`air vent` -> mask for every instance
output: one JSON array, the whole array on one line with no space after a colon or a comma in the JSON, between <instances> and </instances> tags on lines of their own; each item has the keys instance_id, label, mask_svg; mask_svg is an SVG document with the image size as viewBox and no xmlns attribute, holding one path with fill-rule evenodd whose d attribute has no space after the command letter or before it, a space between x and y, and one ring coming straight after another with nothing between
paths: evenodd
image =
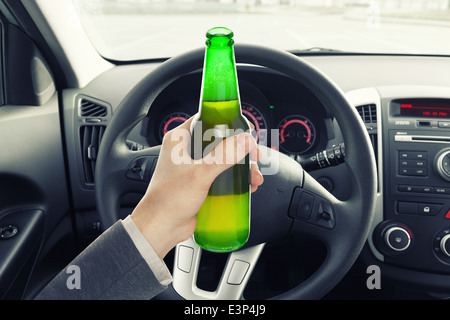
<instances>
[{"instance_id":1,"label":"air vent","mask_svg":"<svg viewBox=\"0 0 450 320\"><path fill-rule=\"evenodd\" d=\"M85 178L85 182L88 184L94 184L95 166L100 143L106 128L105 126L82 126L80 129L80 138Z\"/></svg>"},{"instance_id":2,"label":"air vent","mask_svg":"<svg viewBox=\"0 0 450 320\"><path fill-rule=\"evenodd\" d=\"M83 117L103 117L107 116L107 107L98 103L85 99L81 99L80 104L80 115Z\"/></svg>"},{"instance_id":3,"label":"air vent","mask_svg":"<svg viewBox=\"0 0 450 320\"><path fill-rule=\"evenodd\" d=\"M376 164L378 169L378 141L377 118L377 112L375 104L369 104L365 105L357 106L356 108L367 128L369 136L374 152ZM378 191L380 187L378 183Z\"/></svg>"},{"instance_id":4,"label":"air vent","mask_svg":"<svg viewBox=\"0 0 450 320\"><path fill-rule=\"evenodd\" d=\"M375 123L377 122L377 118L376 105L374 104L370 104L366 105L358 106L356 108L362 119L364 123Z\"/></svg>"}]
</instances>

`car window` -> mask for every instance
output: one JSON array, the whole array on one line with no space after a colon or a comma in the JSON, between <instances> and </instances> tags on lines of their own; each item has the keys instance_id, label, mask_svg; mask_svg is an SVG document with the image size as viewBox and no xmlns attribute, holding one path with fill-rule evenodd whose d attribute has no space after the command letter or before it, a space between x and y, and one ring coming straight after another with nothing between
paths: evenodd
<instances>
[{"instance_id":1,"label":"car window","mask_svg":"<svg viewBox=\"0 0 450 320\"><path fill-rule=\"evenodd\" d=\"M446 55L450 54L450 2L446 0L330 0L324 1L306 0L74 0L85 29L98 51L105 57L116 60L132 60L170 57L178 53L203 45L205 32L212 26L225 26L234 30L236 43L252 43L290 50L324 51L337 50L346 52L420 54L431 54Z\"/></svg>"}]
</instances>

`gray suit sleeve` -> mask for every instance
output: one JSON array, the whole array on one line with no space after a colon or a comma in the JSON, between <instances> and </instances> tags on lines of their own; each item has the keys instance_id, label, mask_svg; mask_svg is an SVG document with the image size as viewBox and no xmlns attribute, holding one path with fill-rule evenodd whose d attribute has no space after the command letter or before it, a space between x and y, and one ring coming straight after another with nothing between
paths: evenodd
<instances>
[{"instance_id":1,"label":"gray suit sleeve","mask_svg":"<svg viewBox=\"0 0 450 320\"><path fill-rule=\"evenodd\" d=\"M152 272L147 263L142 257L128 234L121 223L117 222L101 235L52 280L36 297L37 300L135 300L148 300L166 289L166 286L161 285Z\"/></svg>"}]
</instances>

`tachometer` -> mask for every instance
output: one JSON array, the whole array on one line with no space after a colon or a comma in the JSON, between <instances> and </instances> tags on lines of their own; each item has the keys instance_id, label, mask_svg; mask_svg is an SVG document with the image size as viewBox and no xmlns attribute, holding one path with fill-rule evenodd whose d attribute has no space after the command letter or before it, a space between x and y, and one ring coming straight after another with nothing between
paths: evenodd
<instances>
[{"instance_id":1,"label":"tachometer","mask_svg":"<svg viewBox=\"0 0 450 320\"><path fill-rule=\"evenodd\" d=\"M280 148L284 151L291 154L302 154L308 151L313 147L316 137L316 131L315 127L311 121L307 118L303 116L298 115L294 115L286 118L282 120L279 126L279 136Z\"/></svg>"},{"instance_id":2,"label":"tachometer","mask_svg":"<svg viewBox=\"0 0 450 320\"><path fill-rule=\"evenodd\" d=\"M165 134L169 131L175 128L190 118L190 115L186 114L187 113L177 112L179 113L174 113L170 114L164 118L160 126L159 132L161 140L162 140Z\"/></svg>"},{"instance_id":3,"label":"tachometer","mask_svg":"<svg viewBox=\"0 0 450 320\"><path fill-rule=\"evenodd\" d=\"M247 119L253 124L255 128L256 138L257 142L265 144L267 140L267 124L265 119L261 112L258 109L247 103L242 103L242 112ZM165 134L190 118L190 115L182 112L172 113L166 116L161 123L159 130L160 139L162 140Z\"/></svg>"},{"instance_id":4,"label":"tachometer","mask_svg":"<svg viewBox=\"0 0 450 320\"><path fill-rule=\"evenodd\" d=\"M251 105L247 103L243 102L242 105L242 112L245 117L254 125L256 134L256 140L258 143L266 145L267 139L267 123L263 115L258 109Z\"/></svg>"}]
</instances>

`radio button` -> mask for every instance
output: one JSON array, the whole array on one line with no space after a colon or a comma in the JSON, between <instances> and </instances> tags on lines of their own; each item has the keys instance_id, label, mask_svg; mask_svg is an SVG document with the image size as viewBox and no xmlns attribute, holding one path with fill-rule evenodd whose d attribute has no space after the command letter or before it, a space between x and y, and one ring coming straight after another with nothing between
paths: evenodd
<instances>
[{"instance_id":1,"label":"radio button","mask_svg":"<svg viewBox=\"0 0 450 320\"><path fill-rule=\"evenodd\" d=\"M409 185L398 185L398 191L401 192L414 192L414 188L416 187Z\"/></svg>"},{"instance_id":2,"label":"radio button","mask_svg":"<svg viewBox=\"0 0 450 320\"><path fill-rule=\"evenodd\" d=\"M419 209L418 213L421 215L437 215L441 209L442 207L442 205L435 204L419 203L419 205L418 209Z\"/></svg>"},{"instance_id":3,"label":"radio button","mask_svg":"<svg viewBox=\"0 0 450 320\"><path fill-rule=\"evenodd\" d=\"M441 128L450 128L450 121L438 121L438 127Z\"/></svg>"},{"instance_id":4,"label":"radio button","mask_svg":"<svg viewBox=\"0 0 450 320\"><path fill-rule=\"evenodd\" d=\"M420 168L402 167L400 168L399 169L399 173L400 175L417 176L427 176L428 172L427 169Z\"/></svg>"},{"instance_id":5,"label":"radio button","mask_svg":"<svg viewBox=\"0 0 450 320\"><path fill-rule=\"evenodd\" d=\"M434 193L434 187L423 186L422 188L421 186L421 191L418 192L429 193Z\"/></svg>"},{"instance_id":6,"label":"radio button","mask_svg":"<svg viewBox=\"0 0 450 320\"><path fill-rule=\"evenodd\" d=\"M416 155L416 159L427 159L427 152L416 152L415 155Z\"/></svg>"},{"instance_id":7,"label":"radio button","mask_svg":"<svg viewBox=\"0 0 450 320\"><path fill-rule=\"evenodd\" d=\"M417 160L414 165L420 167L426 167L427 165L427 161L425 160Z\"/></svg>"},{"instance_id":8,"label":"radio button","mask_svg":"<svg viewBox=\"0 0 450 320\"><path fill-rule=\"evenodd\" d=\"M426 151L399 151L399 158L402 159L416 159L420 160L422 159L426 159L429 157L427 157L428 155Z\"/></svg>"},{"instance_id":9,"label":"radio button","mask_svg":"<svg viewBox=\"0 0 450 320\"><path fill-rule=\"evenodd\" d=\"M400 168L399 170L399 174L402 175L411 175L412 173L412 169L408 168Z\"/></svg>"},{"instance_id":10,"label":"radio button","mask_svg":"<svg viewBox=\"0 0 450 320\"><path fill-rule=\"evenodd\" d=\"M435 192L435 193L440 194L445 194L446 192L446 188L436 187Z\"/></svg>"},{"instance_id":11,"label":"radio button","mask_svg":"<svg viewBox=\"0 0 450 320\"><path fill-rule=\"evenodd\" d=\"M438 194L450 194L450 188L440 187L436 187L435 189L435 193Z\"/></svg>"},{"instance_id":12,"label":"radio button","mask_svg":"<svg viewBox=\"0 0 450 320\"><path fill-rule=\"evenodd\" d=\"M427 169L415 169L414 174L417 175L422 176L426 176L428 172L427 173Z\"/></svg>"},{"instance_id":13,"label":"radio button","mask_svg":"<svg viewBox=\"0 0 450 320\"><path fill-rule=\"evenodd\" d=\"M400 166L403 167L426 167L428 163L427 164L427 160L400 160L399 163Z\"/></svg>"}]
</instances>

